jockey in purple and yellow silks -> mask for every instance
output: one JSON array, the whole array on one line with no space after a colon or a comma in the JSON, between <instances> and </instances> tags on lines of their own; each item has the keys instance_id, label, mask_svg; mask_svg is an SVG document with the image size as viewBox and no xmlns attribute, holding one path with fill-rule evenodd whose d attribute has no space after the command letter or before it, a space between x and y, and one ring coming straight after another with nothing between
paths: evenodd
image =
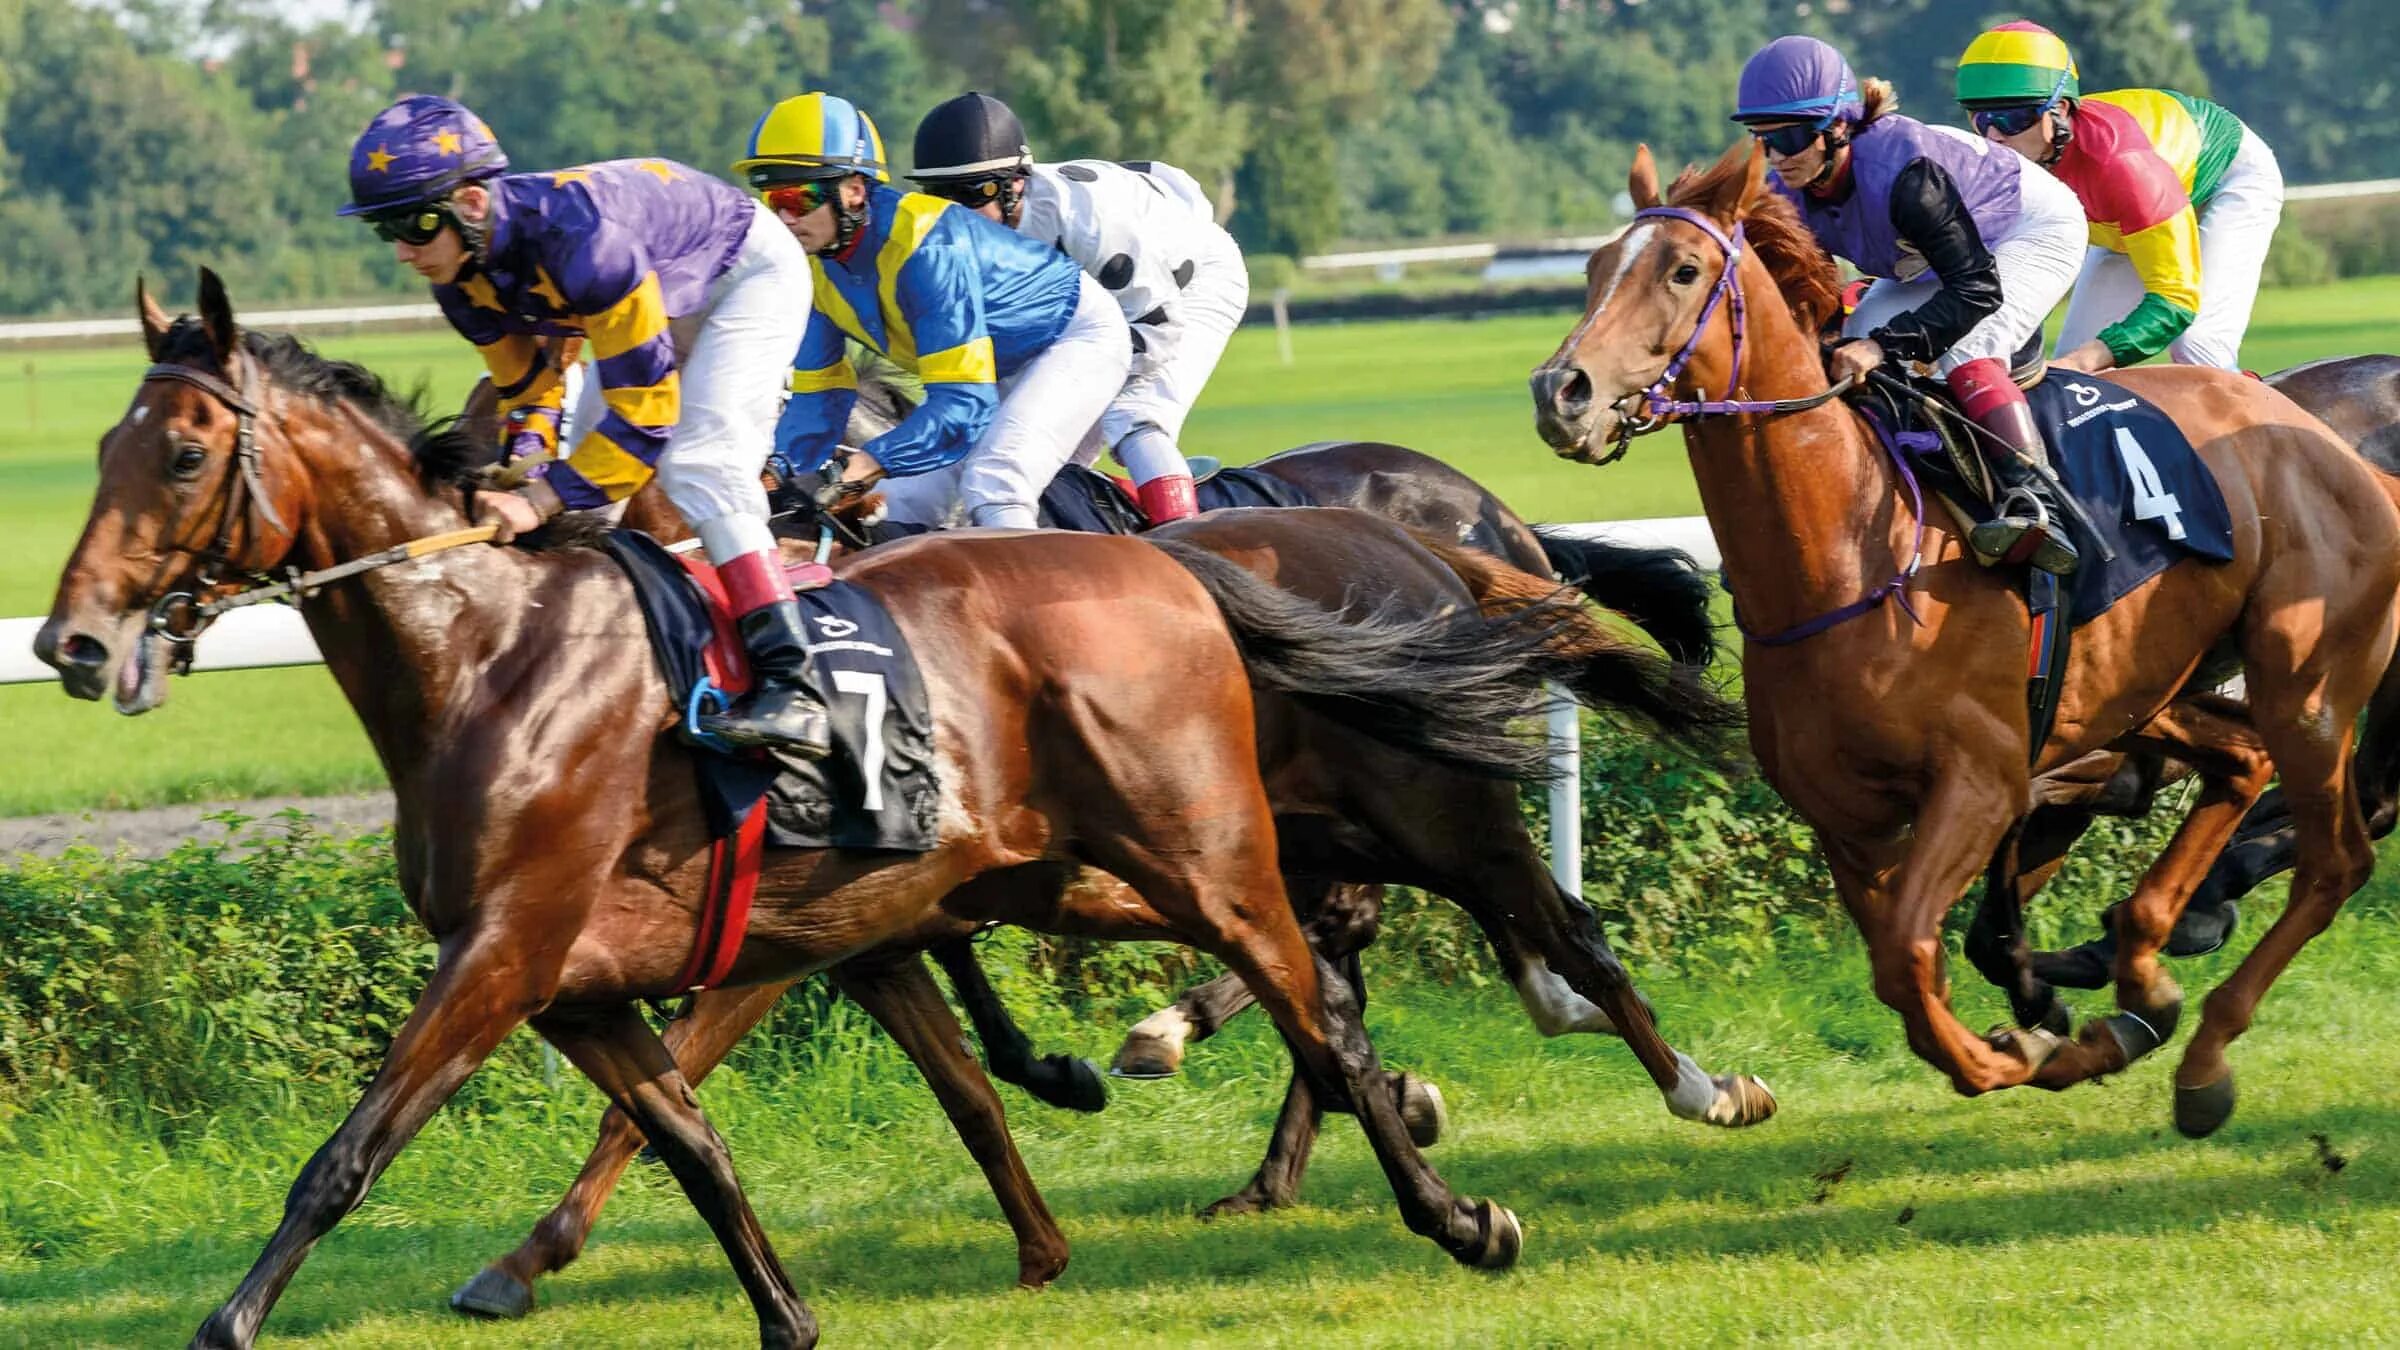
<instances>
[{"instance_id":1,"label":"jockey in purple and yellow silks","mask_svg":"<svg viewBox=\"0 0 2400 1350\"><path fill-rule=\"evenodd\" d=\"M811 472L826 464L845 429L857 382L844 343L855 340L923 378L926 400L895 427L850 457L843 473L853 481L888 474L881 487L891 519L904 523L1035 528L1039 493L1087 443L1098 453L1095 427L1127 375L1132 343L1124 318L1102 287L1066 256L950 201L884 187L878 169L845 152L865 118L847 100L812 92L778 103L755 127L748 156L735 165L815 259L814 314L791 362L791 394L777 430L777 453L793 472Z\"/></svg>"},{"instance_id":2,"label":"jockey in purple and yellow silks","mask_svg":"<svg viewBox=\"0 0 2400 1350\"><path fill-rule=\"evenodd\" d=\"M2165 351L2178 363L2239 369L2238 356L2284 197L2282 178L2271 150L2232 114L2214 103L2169 90L2131 89L2082 96L2072 56L2063 40L2038 25L2019 20L1978 35L1959 60L1956 93L1982 134L2045 166L2077 194L2089 221L2090 250L2061 328L2057 364L2086 372L2130 365Z\"/></svg>"},{"instance_id":3,"label":"jockey in purple and yellow silks","mask_svg":"<svg viewBox=\"0 0 2400 1350\"><path fill-rule=\"evenodd\" d=\"M655 475L722 575L753 663L754 690L728 710L702 719L703 729L734 745L775 745L813 758L827 753L828 723L823 703L807 686L806 633L771 532L759 476L771 448L777 383L806 324L809 264L780 225L733 186L667 159L611 160L548 173L507 174L507 157L484 122L452 99L409 94L378 115L356 141L350 162L352 201L341 214L365 217L401 260L427 279L446 318L482 352L506 414L538 413L533 425L554 425L562 381L539 353L542 336L583 335L594 365L573 420L580 439L564 457L542 463L516 492L480 494L483 512L502 523L504 540L564 510L600 508L624 499Z\"/></svg>"}]
</instances>

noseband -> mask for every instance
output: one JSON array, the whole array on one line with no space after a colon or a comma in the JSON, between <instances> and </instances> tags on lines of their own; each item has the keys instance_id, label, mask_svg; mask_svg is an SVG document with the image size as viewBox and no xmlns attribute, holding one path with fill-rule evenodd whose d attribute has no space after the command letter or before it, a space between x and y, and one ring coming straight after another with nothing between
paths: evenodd
<instances>
[{"instance_id":1,"label":"noseband","mask_svg":"<svg viewBox=\"0 0 2400 1350\"><path fill-rule=\"evenodd\" d=\"M1644 404L1640 418L1621 416L1613 448L1602 464L1623 456L1633 436L1655 430L1672 418L1720 415L1772 415L1813 409L1843 395L1856 381L1847 376L1816 395L1784 400L1709 399L1701 389L1693 400L1675 400L1670 391L1688 366L1720 305L1730 308L1732 357L1727 392L1739 389L1744 356L1746 310L1737 271L1746 242L1743 223L1737 222L1729 233L1704 214L1684 207L1652 206L1637 211L1633 219L1670 218L1696 226L1720 247L1726 262L1690 333L1658 379L1635 396ZM1767 646L1787 645L1809 638L1878 607L1883 601L1896 597L1903 612L1920 624L1906 591L1921 567L1925 527L1922 493L1904 455L1885 447L1909 493L1916 524L1910 559L1889 579L1856 600L1791 627L1762 634L1751 631L1736 609L1735 623L1749 640Z\"/></svg>"}]
</instances>

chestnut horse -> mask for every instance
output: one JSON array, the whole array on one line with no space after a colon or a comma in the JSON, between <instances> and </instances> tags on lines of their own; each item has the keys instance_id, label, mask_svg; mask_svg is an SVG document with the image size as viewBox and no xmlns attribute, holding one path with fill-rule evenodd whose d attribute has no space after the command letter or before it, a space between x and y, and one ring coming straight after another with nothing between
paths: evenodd
<instances>
[{"instance_id":1,"label":"chestnut horse","mask_svg":"<svg viewBox=\"0 0 2400 1350\"><path fill-rule=\"evenodd\" d=\"M770 982L1010 921L1048 931L1184 940L1249 976L1317 1090L1352 1106L1391 1181L1406 1223L1466 1265L1506 1266L1522 1232L1505 1208L1454 1196L1411 1142L1345 985L1307 949L1281 886L1271 809L1258 775L1252 680L1424 754L1513 773L1541 756L1492 721L1539 704L1522 671L1556 635L1552 607L1534 604L1503 620L1341 621L1198 549L1100 537L975 532L912 541L847 561L844 575L875 590L912 641L932 704L944 800L937 847L919 856L794 849L770 855L731 985ZM539 553L474 544L322 586L303 600L304 617L393 782L398 881L439 946L435 972L356 1107L300 1173L267 1249L194 1338L203 1345L247 1345L315 1242L360 1202L382 1169L510 1031L529 1021L640 1126L728 1253L770 1346L813 1343L817 1327L746 1202L727 1151L637 1004L672 992L702 924L708 849L693 773L626 578L594 550ZM472 502L410 445L424 428L368 373L240 328L220 280L203 270L198 318L174 322L140 296L151 367L102 445L96 500L36 646L71 693L139 712L162 701L173 594L210 598L289 566L317 570L466 528ZM1043 881L1087 866L1126 882L1101 898Z\"/></svg>"},{"instance_id":2,"label":"chestnut horse","mask_svg":"<svg viewBox=\"0 0 2400 1350\"><path fill-rule=\"evenodd\" d=\"M1537 430L1564 458L1599 461L1647 416L1677 416L1739 613L1754 632L1744 646L1752 745L1770 782L1817 831L1844 902L1867 943L1878 997L1902 1014L1911 1046L1967 1094L2030 1083L2054 1088L2120 1069L2171 1034L2182 996L2156 958L2181 905L2278 770L2300 844L2291 904L2234 975L2212 994L2175 1078L2178 1128L2206 1135L2231 1115L2234 1088L2226 1053L2276 976L2370 874L2373 860L2350 775L2352 728L2393 651L2400 572L2400 514L2350 447L2281 393L2231 373L2192 368L2126 370L2112 377L2159 405L2189 437L2222 487L2234 522L2236 559L2220 566L2180 563L2081 628L2052 736L2032 747L2021 676L2029 622L2010 575L1976 566L1943 513L1918 510L1865 422L1830 396L1815 337L1838 303L1838 276L1788 203L1767 188L1757 147L1735 146L1710 170L1685 174L1664 201L1646 148L1631 174L1636 222L1590 258L1586 314L1532 379ZM1959 1023L1948 1002L1941 918L2026 819L2036 775L2100 750L2145 748L2192 765L2204 781L2197 805L2117 917L2119 1015L2087 1025L2071 1043L2038 1028L1979 1038ZM2184 693L2211 650L2227 641L2239 655L2250 707Z\"/></svg>"}]
</instances>

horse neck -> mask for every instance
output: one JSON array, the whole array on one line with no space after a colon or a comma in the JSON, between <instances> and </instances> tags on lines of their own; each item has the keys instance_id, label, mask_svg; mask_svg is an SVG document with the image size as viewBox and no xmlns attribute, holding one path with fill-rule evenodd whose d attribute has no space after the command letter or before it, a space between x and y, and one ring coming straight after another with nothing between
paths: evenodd
<instances>
[{"instance_id":1,"label":"horse neck","mask_svg":"<svg viewBox=\"0 0 2400 1350\"><path fill-rule=\"evenodd\" d=\"M524 594L525 580L510 574L530 561L484 545L468 545L333 583L302 604L303 614L327 665L356 711L393 782L403 791L439 738L432 734L438 724L475 695L481 670L504 634L513 635L515 609L502 610L504 598ZM301 448L311 486L294 563L310 570L350 561L403 542L467 525L451 494L427 492L418 482L410 455L391 433L352 409L343 408L331 425Z\"/></svg>"},{"instance_id":2,"label":"horse neck","mask_svg":"<svg viewBox=\"0 0 2400 1350\"><path fill-rule=\"evenodd\" d=\"M1806 411L1767 415L1714 415L1686 421L1686 445L1703 504L1725 562L1726 582L1747 628L1760 632L1780 631L1847 604L1902 567L1915 517L1899 499L1892 467L1855 414L1836 400ZM1745 400L1788 400L1822 394L1828 386L1815 340L1801 331L1763 267L1745 257L1742 279L1749 300L1741 386L1725 396ZM1687 389L1724 389L1731 348L1720 343L1685 376Z\"/></svg>"}]
</instances>

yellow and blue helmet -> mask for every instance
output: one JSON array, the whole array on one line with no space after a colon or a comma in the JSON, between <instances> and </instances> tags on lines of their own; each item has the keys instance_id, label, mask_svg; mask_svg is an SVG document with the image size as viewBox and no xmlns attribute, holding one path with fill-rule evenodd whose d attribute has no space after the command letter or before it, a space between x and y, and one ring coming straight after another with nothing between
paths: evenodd
<instances>
[{"instance_id":1,"label":"yellow and blue helmet","mask_svg":"<svg viewBox=\"0 0 2400 1350\"><path fill-rule=\"evenodd\" d=\"M883 184L890 182L883 141L872 120L848 100L821 92L811 92L780 101L762 117L751 132L747 156L733 164L733 170L758 191L780 184L863 175Z\"/></svg>"}]
</instances>

